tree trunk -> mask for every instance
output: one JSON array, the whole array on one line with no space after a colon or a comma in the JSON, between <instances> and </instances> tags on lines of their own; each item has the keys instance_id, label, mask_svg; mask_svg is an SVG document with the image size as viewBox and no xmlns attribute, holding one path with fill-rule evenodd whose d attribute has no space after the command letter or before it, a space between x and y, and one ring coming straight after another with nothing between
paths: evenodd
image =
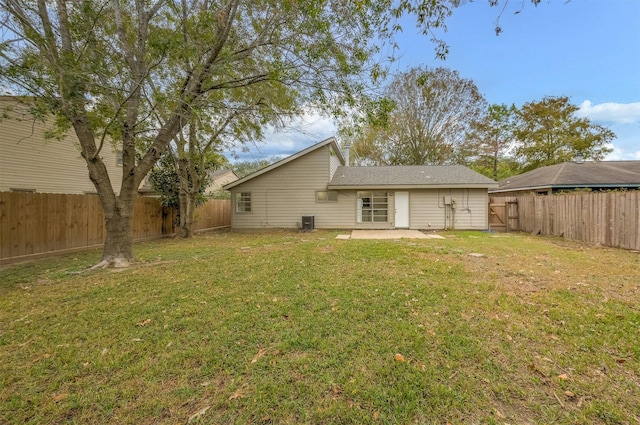
<instances>
[{"instance_id":1,"label":"tree trunk","mask_svg":"<svg viewBox=\"0 0 640 425\"><path fill-rule=\"evenodd\" d=\"M180 227L178 233L179 236L183 238L190 238L194 236L193 228L195 211L195 197L188 193L186 193L184 197L180 195L180 208L181 212Z\"/></svg>"},{"instance_id":2,"label":"tree trunk","mask_svg":"<svg viewBox=\"0 0 640 425\"><path fill-rule=\"evenodd\" d=\"M80 113L73 118L74 128L82 149L82 154L86 162L90 179L94 185L100 198L105 220L106 236L103 250L102 261L94 267L126 267L133 258L133 217L135 202L137 195L137 188L142 178L136 177L132 166L126 157L123 169L128 168L133 170L129 173L124 174L119 196L113 189L106 167L99 154L86 114ZM127 157L126 146L123 153Z\"/></svg>"},{"instance_id":3,"label":"tree trunk","mask_svg":"<svg viewBox=\"0 0 640 425\"><path fill-rule=\"evenodd\" d=\"M189 226L191 221L189 218L189 213L188 208L190 196L189 186L188 165L187 167L188 160L184 151L183 150L183 145L179 145L179 157L177 163L177 171L180 183L178 196L179 200L179 226L177 234L179 237L186 238L191 237Z\"/></svg>"},{"instance_id":4,"label":"tree trunk","mask_svg":"<svg viewBox=\"0 0 640 425\"><path fill-rule=\"evenodd\" d=\"M190 232L190 225L191 221L188 216L189 195L187 190L185 188L181 187L179 194L179 226L177 234L178 236L183 238L187 238L191 237Z\"/></svg>"},{"instance_id":5,"label":"tree trunk","mask_svg":"<svg viewBox=\"0 0 640 425\"><path fill-rule=\"evenodd\" d=\"M196 200L195 196L190 196L188 206L187 212L188 220L187 218L188 237L194 237L194 231L193 227L196 221L195 215L196 209Z\"/></svg>"},{"instance_id":6,"label":"tree trunk","mask_svg":"<svg viewBox=\"0 0 640 425\"><path fill-rule=\"evenodd\" d=\"M179 196L179 208L180 220L178 232L178 236L184 238L190 238L194 236L193 228L196 206L196 201L197 193L194 189L184 185L181 185Z\"/></svg>"},{"instance_id":7,"label":"tree trunk","mask_svg":"<svg viewBox=\"0 0 640 425\"><path fill-rule=\"evenodd\" d=\"M126 267L133 258L133 213L135 201L135 197L124 202L120 199L117 199L115 207L108 211L104 211L105 215L106 237L103 250L102 262L105 266Z\"/></svg>"}]
</instances>

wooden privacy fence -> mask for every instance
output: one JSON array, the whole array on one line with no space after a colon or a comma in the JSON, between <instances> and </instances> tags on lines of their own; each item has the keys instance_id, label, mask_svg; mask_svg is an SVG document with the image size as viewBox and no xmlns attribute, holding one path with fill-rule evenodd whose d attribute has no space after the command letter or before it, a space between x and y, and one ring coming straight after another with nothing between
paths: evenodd
<instances>
[{"instance_id":1,"label":"wooden privacy fence","mask_svg":"<svg viewBox=\"0 0 640 425\"><path fill-rule=\"evenodd\" d=\"M516 208L510 208L506 219L509 230L515 230L537 234L557 236L590 243L636 250L640 250L640 191L622 192L574 193L545 196L490 197L490 204L505 205L513 204Z\"/></svg>"},{"instance_id":2,"label":"wooden privacy fence","mask_svg":"<svg viewBox=\"0 0 640 425\"><path fill-rule=\"evenodd\" d=\"M98 196L94 195L81 195L11 192L0 192L0 263L37 256L45 253L70 251L103 244L105 238L104 215ZM133 235L135 241L158 238L174 233L175 216L173 210L161 207L158 197L139 197L136 201L134 212ZM230 200L210 200L197 209L194 230L230 226Z\"/></svg>"},{"instance_id":3,"label":"wooden privacy fence","mask_svg":"<svg viewBox=\"0 0 640 425\"><path fill-rule=\"evenodd\" d=\"M489 209L489 226L491 230L508 231L517 230L517 202L516 198L508 198L490 198Z\"/></svg>"},{"instance_id":4,"label":"wooden privacy fence","mask_svg":"<svg viewBox=\"0 0 640 425\"><path fill-rule=\"evenodd\" d=\"M212 199L197 208L195 214L195 223L193 227L194 231L209 229L226 226L230 226L231 222L231 216L230 201L228 200Z\"/></svg>"}]
</instances>

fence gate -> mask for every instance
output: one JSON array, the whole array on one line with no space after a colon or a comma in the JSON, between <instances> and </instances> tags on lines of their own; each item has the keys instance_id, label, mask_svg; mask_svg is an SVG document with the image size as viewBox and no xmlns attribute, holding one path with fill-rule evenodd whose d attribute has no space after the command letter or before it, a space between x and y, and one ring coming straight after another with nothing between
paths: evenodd
<instances>
[{"instance_id":1,"label":"fence gate","mask_svg":"<svg viewBox=\"0 0 640 425\"><path fill-rule=\"evenodd\" d=\"M509 232L507 231L518 230L518 208L517 199L514 197L489 197L489 229L492 230Z\"/></svg>"}]
</instances>

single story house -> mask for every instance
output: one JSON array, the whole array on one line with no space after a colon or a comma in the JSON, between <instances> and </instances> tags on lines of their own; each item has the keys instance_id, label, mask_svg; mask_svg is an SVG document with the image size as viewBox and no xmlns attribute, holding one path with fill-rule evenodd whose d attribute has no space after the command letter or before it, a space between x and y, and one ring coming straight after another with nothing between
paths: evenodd
<instances>
[{"instance_id":1,"label":"single story house","mask_svg":"<svg viewBox=\"0 0 640 425\"><path fill-rule=\"evenodd\" d=\"M490 196L516 196L526 194L546 195L563 191L569 191L579 189L589 189L595 191L623 189L640 189L640 161L584 161L579 160L541 167L531 171L504 179L498 182L498 187L489 191Z\"/></svg>"},{"instance_id":2,"label":"single story house","mask_svg":"<svg viewBox=\"0 0 640 425\"><path fill-rule=\"evenodd\" d=\"M215 195L216 191L221 190L224 185L234 181L239 178L233 170L226 169L222 170L217 170L210 173L210 184L206 188L204 194L207 196ZM146 175L141 184L138 191L140 195L156 197L160 196L152 187L149 174Z\"/></svg>"},{"instance_id":3,"label":"single story house","mask_svg":"<svg viewBox=\"0 0 640 425\"><path fill-rule=\"evenodd\" d=\"M463 166L403 166L357 167L348 166L348 156L343 154L334 138L330 138L224 186L232 195L231 229L288 228L362 229L391 229L398 228L421 229L488 229L488 189L498 187L496 182Z\"/></svg>"}]
</instances>

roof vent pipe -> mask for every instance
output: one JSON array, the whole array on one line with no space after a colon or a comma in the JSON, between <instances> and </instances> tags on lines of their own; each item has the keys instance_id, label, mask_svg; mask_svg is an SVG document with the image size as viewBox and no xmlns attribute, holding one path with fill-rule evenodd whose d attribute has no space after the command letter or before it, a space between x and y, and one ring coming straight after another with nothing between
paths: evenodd
<instances>
[{"instance_id":1,"label":"roof vent pipe","mask_svg":"<svg viewBox=\"0 0 640 425\"><path fill-rule=\"evenodd\" d=\"M343 155L345 163L345 166L349 166L350 164L350 150L351 146L349 144L345 144L343 148Z\"/></svg>"}]
</instances>

